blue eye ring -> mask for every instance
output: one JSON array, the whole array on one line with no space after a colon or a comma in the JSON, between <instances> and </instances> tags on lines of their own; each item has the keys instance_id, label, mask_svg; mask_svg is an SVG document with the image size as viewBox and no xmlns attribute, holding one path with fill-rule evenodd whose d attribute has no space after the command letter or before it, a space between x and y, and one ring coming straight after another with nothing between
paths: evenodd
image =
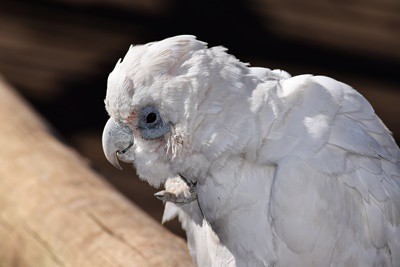
<instances>
[{"instance_id":1,"label":"blue eye ring","mask_svg":"<svg viewBox=\"0 0 400 267\"><path fill-rule=\"evenodd\" d=\"M162 137L165 134L170 131L170 123L164 123L158 110L154 106L150 105L141 109L139 113L138 128L140 132L142 137L146 139L154 139Z\"/></svg>"}]
</instances>

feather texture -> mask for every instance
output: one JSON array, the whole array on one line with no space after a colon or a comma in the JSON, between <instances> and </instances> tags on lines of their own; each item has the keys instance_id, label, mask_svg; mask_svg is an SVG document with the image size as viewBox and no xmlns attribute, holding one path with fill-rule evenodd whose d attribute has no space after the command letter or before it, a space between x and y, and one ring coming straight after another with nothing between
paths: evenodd
<instances>
[{"instance_id":1,"label":"feather texture","mask_svg":"<svg viewBox=\"0 0 400 267\"><path fill-rule=\"evenodd\" d=\"M178 36L158 42L130 48L124 60L118 64L109 77L106 107L111 117L129 124L135 135L135 164L140 177L156 187L168 179L182 175L189 181L196 182L198 201L183 205L166 204L165 220L178 215L187 234L190 251L195 263L202 266L400 266L400 152L390 133L374 112L367 100L348 85L324 76L303 75L292 77L284 71L249 67L230 55L221 47L207 48L205 43L198 41L192 36ZM164 122L171 124L171 130L160 139L144 140L138 133L135 116L146 104L157 108Z\"/></svg>"}]
</instances>

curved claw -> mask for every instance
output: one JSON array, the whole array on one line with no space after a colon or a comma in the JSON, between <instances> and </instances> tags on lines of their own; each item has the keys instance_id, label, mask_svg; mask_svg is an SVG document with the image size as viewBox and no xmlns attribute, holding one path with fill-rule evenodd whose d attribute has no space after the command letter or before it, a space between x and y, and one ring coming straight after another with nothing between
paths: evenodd
<instances>
[{"instance_id":1,"label":"curved claw","mask_svg":"<svg viewBox=\"0 0 400 267\"><path fill-rule=\"evenodd\" d=\"M133 134L131 129L127 126L123 125L120 123L116 122L114 118L110 118L107 122L103 131L102 142L103 150L106 157L109 162L115 167L121 170L123 170L119 163L119 160L130 163L134 161L133 149L131 149L134 144Z\"/></svg>"},{"instance_id":2,"label":"curved claw","mask_svg":"<svg viewBox=\"0 0 400 267\"><path fill-rule=\"evenodd\" d=\"M189 183L181 176L176 177L167 179L165 186L165 190L155 193L154 196L165 203L166 202L171 202L177 204L186 204L194 201L197 199L196 184L194 183Z\"/></svg>"}]
</instances>

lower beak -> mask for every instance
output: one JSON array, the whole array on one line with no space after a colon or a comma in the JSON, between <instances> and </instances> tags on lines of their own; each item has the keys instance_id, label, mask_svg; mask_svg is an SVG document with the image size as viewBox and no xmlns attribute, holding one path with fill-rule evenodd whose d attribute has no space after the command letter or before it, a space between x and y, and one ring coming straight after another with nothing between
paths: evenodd
<instances>
[{"instance_id":1,"label":"lower beak","mask_svg":"<svg viewBox=\"0 0 400 267\"><path fill-rule=\"evenodd\" d=\"M130 163L134 162L134 151L133 147L134 143L133 133L132 129L122 123L116 122L114 118L110 118L107 122L103 131L102 142L103 150L106 157L109 162L115 167L119 169L123 169L122 168L119 163L119 160Z\"/></svg>"}]
</instances>

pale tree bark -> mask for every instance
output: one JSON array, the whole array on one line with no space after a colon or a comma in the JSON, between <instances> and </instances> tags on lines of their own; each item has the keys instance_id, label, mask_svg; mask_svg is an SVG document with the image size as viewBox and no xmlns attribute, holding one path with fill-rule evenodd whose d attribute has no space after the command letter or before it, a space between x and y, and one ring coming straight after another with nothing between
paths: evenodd
<instances>
[{"instance_id":1,"label":"pale tree bark","mask_svg":"<svg viewBox=\"0 0 400 267\"><path fill-rule=\"evenodd\" d=\"M144 266L188 266L192 264L184 241L170 233L116 191L88 167L84 160L72 149L67 147L58 141L50 134L46 125L30 107L0 78L0 252L0 266L43 267L61 267Z\"/></svg>"}]
</instances>

